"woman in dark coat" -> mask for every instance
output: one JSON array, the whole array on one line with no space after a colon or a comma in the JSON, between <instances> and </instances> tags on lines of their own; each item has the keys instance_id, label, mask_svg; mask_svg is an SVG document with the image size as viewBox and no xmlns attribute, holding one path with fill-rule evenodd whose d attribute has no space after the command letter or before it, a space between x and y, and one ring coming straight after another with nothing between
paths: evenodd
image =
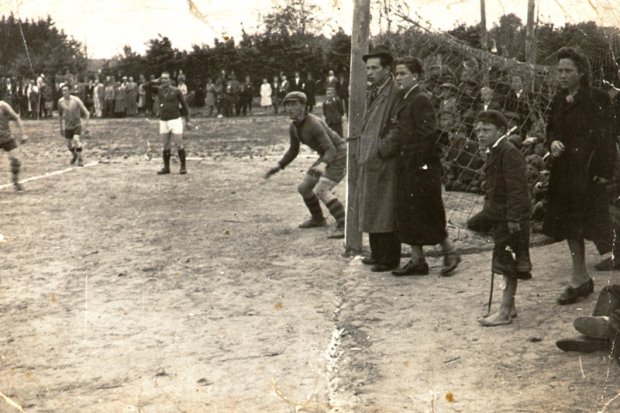
<instances>
[{"instance_id":1,"label":"woman in dark coat","mask_svg":"<svg viewBox=\"0 0 620 413\"><path fill-rule=\"evenodd\" d=\"M577 50L563 47L558 53L558 74L561 88L553 99L547 130L546 142L552 157L552 162L543 232L558 241L566 239L572 256L573 269L568 288L559 296L558 303L562 305L573 303L593 292L593 282L588 273L585 262L585 239L593 241L601 254L611 251L613 237L605 184L612 180L616 147L613 135L614 127L614 117L610 98L606 93L590 86L590 70L587 57Z\"/></svg>"},{"instance_id":2,"label":"woman in dark coat","mask_svg":"<svg viewBox=\"0 0 620 413\"><path fill-rule=\"evenodd\" d=\"M395 275L427 275L429 269L424 257L423 246L441 244L444 255L444 266L440 274L445 276L450 275L456 268L461 259L447 237L445 209L442 198L441 181L442 167L440 159L440 150L436 143L438 135L435 111L430 97L422 91L419 81L423 74L422 62L416 58L403 58L395 62L395 80L401 91L392 111L392 125L390 131L380 144L378 151L381 158L400 157L396 183L397 191L397 220L398 234L401 242L411 245L412 249L411 261L403 267L392 272Z\"/></svg>"}]
</instances>

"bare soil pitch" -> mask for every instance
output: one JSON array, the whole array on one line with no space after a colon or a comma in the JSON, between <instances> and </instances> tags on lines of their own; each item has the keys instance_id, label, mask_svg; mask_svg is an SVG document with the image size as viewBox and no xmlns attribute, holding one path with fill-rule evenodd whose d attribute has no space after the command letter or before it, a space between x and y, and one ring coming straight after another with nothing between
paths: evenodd
<instances>
[{"instance_id":1,"label":"bare soil pitch","mask_svg":"<svg viewBox=\"0 0 620 413\"><path fill-rule=\"evenodd\" d=\"M618 368L601 353L583 355L563 353L555 347L555 339L576 335L571 320L590 313L597 292L608 282L619 282L618 273L595 273L596 294L580 304L560 308L554 301L566 282L570 264L564 243L533 248L534 280L521 283L517 293L518 317L511 326L484 329L475 320L484 314L488 292L490 257L488 240L461 230L462 222L480 200L448 193L448 209L455 210L450 230L461 249L470 251L453 278L438 278L441 258L430 257L431 276L411 278L372 273L356 258L344 258L342 241L326 239L327 229L300 230L296 227L307 215L295 186L314 157L306 152L288 168L265 183L261 176L287 148L285 117L242 119L198 120L186 140L190 159L188 175L155 176L160 159L145 160L148 139L157 157L156 123L140 119L93 122L85 151L86 162L99 161L98 165L26 183L26 192L17 195L9 188L0 189L0 233L8 240L0 243L0 392L29 412L577 412L620 411ZM25 178L67 168L69 155L53 121L26 124L32 140L22 148ZM0 162L0 183L9 183L8 162ZM0 412L20 411L0 396ZM588 259L592 265L598 258L590 245ZM345 183L336 189L344 199Z\"/></svg>"}]
</instances>

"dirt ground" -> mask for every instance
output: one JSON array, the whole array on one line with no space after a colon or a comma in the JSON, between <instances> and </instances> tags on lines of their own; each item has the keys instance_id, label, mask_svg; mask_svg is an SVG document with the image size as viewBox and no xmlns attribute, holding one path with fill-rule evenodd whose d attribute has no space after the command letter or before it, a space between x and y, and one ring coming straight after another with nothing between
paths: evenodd
<instances>
[{"instance_id":1,"label":"dirt ground","mask_svg":"<svg viewBox=\"0 0 620 413\"><path fill-rule=\"evenodd\" d=\"M326 240L327 229L301 230L296 227L308 215L295 188L314 156L305 151L294 164L267 182L261 176L287 148L286 118L262 117L250 119L199 119L187 135L189 175L156 176L159 165L156 122L143 119L94 121L85 142L86 168L68 168L69 155L57 130L57 121L27 122L30 142L21 148L24 168L25 192L17 194L3 184L9 182L8 161L0 161L0 295L0 412L374 412L620 412L620 368L603 354L562 353L555 345L555 340L576 335L571 323L576 316L588 315L602 286L620 281L618 272L593 272L596 293L580 304L564 307L555 304L556 297L566 284L571 263L564 243L533 247L534 279L520 284L517 296L519 314L512 325L485 329L475 321L485 313L490 274L489 241L462 230L463 219L481 202L477 197L446 193L451 235L466 254L454 277L439 278L440 257L430 257L431 276L398 278L370 272L357 257L343 257L343 240ZM590 244L587 257L591 267L599 258ZM152 160L146 159L146 140L150 140ZM495 306L501 293L496 282ZM344 198L344 183L336 191Z\"/></svg>"}]
</instances>

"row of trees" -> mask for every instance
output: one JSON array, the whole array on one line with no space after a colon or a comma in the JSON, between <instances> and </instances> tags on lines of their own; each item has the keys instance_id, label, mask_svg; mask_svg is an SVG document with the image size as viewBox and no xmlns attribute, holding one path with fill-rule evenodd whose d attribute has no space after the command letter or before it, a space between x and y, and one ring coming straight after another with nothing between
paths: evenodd
<instances>
[{"instance_id":1,"label":"row of trees","mask_svg":"<svg viewBox=\"0 0 620 413\"><path fill-rule=\"evenodd\" d=\"M142 55L135 53L129 46L125 47L122 54L111 59L103 68L104 73L120 73L136 75L142 73L156 74L163 70L176 71L182 69L190 83L204 84L208 77L215 78L223 70L236 72L237 78L250 74L255 80L265 77L269 78L282 72L290 75L293 70L305 73L310 72L315 76L323 77L331 68L337 72L348 71L351 44L350 37L341 28L329 38L316 34L321 23L316 17L316 6L305 4L305 0L293 0L284 7L277 8L263 19L263 32L249 34L244 31L238 43L234 38L214 39L214 45L195 45L191 51L182 51L174 48L170 40L166 37L149 40L146 53Z\"/></svg>"},{"instance_id":2,"label":"row of trees","mask_svg":"<svg viewBox=\"0 0 620 413\"><path fill-rule=\"evenodd\" d=\"M163 70L173 71L182 69L190 82L204 84L207 77L216 77L222 70L235 71L238 77L250 74L255 79L272 76L284 72L289 74L293 71L308 72L321 77L330 69L340 72L348 70L351 44L350 36L341 29L329 37L317 33L324 23L318 17L316 6L307 4L307 0L291 0L284 6L277 7L263 18L262 31L252 34L244 32L238 42L234 38L215 39L213 45L196 45L189 51L177 50L166 36L148 40L145 54L136 53L127 45L122 53L105 62L102 69L104 74L122 74L126 75L155 74ZM0 75L16 76L31 72L62 73L68 70L73 73L85 73L87 62L82 45L56 28L51 18L20 22L13 16L0 18ZM594 21L557 27L550 24L539 24L536 30L536 64L553 65L555 54L560 47L568 45L580 47L590 58L596 73L609 79L615 78L616 67L613 57L620 56L620 32L619 28L599 27ZM525 51L525 25L516 15L510 14L501 17L498 24L489 30L489 38L496 54L508 60L524 61ZM450 38L475 49L480 49L480 25L461 25L447 32L434 34L439 40ZM389 38L395 48L410 52L411 49L401 47L412 34L423 33L423 29L405 21L400 31L390 34ZM436 48L429 49L429 53L449 53L449 42L439 41ZM30 59L23 44L27 44Z\"/></svg>"},{"instance_id":3,"label":"row of trees","mask_svg":"<svg viewBox=\"0 0 620 413\"><path fill-rule=\"evenodd\" d=\"M86 69L87 60L81 44L66 35L62 30L58 30L49 15L46 19L19 21L13 14L0 18L0 76L27 76L32 77L41 73L64 73L67 69L73 73L81 73Z\"/></svg>"}]
</instances>

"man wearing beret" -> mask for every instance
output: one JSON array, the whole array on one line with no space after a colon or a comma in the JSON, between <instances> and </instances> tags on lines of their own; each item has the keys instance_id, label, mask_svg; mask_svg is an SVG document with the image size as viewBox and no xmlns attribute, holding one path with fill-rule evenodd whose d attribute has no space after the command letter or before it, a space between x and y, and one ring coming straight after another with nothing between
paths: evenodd
<instances>
[{"instance_id":1,"label":"man wearing beret","mask_svg":"<svg viewBox=\"0 0 620 413\"><path fill-rule=\"evenodd\" d=\"M334 131L328 127L324 120L307 112L307 97L303 92L295 91L289 93L284 97L283 102L286 111L293 122L289 126L290 147L281 160L265 174L266 179L283 169L295 159L299 152L301 143L305 144L320 155L318 159L307 172L303 180L298 186L298 190L311 214L311 218L300 225L300 228L324 227L326 223L319 200L323 202L336 221L336 229L328 238L344 238L345 214L344 205L333 195L332 190L344 177L346 173L346 146L342 138Z\"/></svg>"},{"instance_id":2,"label":"man wearing beret","mask_svg":"<svg viewBox=\"0 0 620 413\"><path fill-rule=\"evenodd\" d=\"M397 158L383 159L378 155L379 142L387 135L390 122L390 112L395 100L397 88L391 75L392 55L386 46L378 46L362 57L366 65L367 79L371 86L368 92L361 133L359 137L358 156L359 171L354 204L358 214L358 227L360 231L368 233L371 255L361 260L365 265L373 265L371 271L376 272L389 271L398 268L400 261L400 241L396 233L396 192Z\"/></svg>"},{"instance_id":3,"label":"man wearing beret","mask_svg":"<svg viewBox=\"0 0 620 413\"><path fill-rule=\"evenodd\" d=\"M529 255L529 220L531 212L531 206L526 169L526 163L522 153L506 138L507 120L501 112L494 110L479 112L475 126L481 148L486 150L485 174L487 191L483 208L482 215L489 222L495 244L492 257L492 272L503 275L505 286L499 311L480 320L482 326L496 326L511 323L516 312L515 299L518 279L530 279L532 266Z\"/></svg>"}]
</instances>

